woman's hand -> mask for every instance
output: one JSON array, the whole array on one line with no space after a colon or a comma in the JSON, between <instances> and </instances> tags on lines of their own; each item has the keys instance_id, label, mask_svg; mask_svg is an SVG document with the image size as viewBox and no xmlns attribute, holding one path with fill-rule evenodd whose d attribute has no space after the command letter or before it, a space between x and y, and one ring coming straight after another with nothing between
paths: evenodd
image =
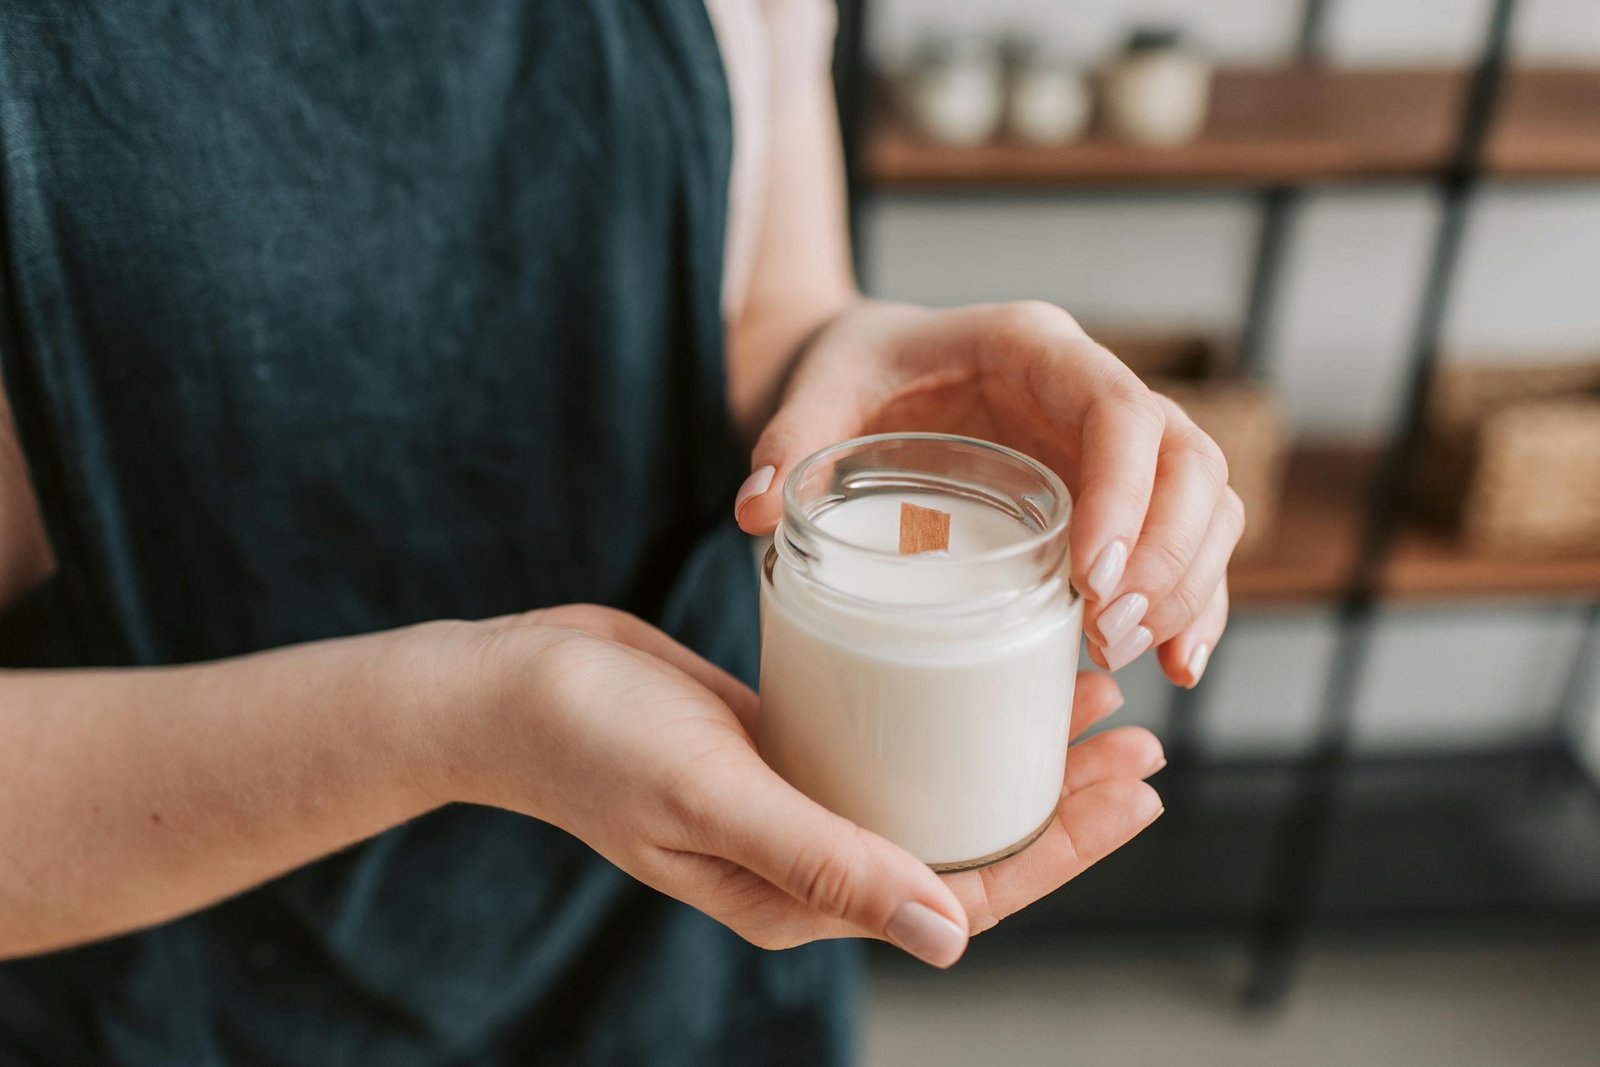
<instances>
[{"instance_id":1,"label":"woman's hand","mask_svg":"<svg viewBox=\"0 0 1600 1067\"><path fill-rule=\"evenodd\" d=\"M968 937L1052 891L1137 834L1161 813L1160 800L1142 780L1165 763L1158 743L1148 731L1130 727L1101 734L1073 748L1055 823L1023 854L984 870L941 878L907 852L823 809L787 784L760 759L751 740L758 704L753 691L634 616L603 608L575 605L467 627L462 645L487 695L487 715L451 716L439 764L453 769L439 790L448 797L518 810L572 832L630 875L710 915L760 947L782 948L822 938L864 936L885 939L933 965L949 966L963 953ZM1105 675L1087 672L1079 677L1073 715L1074 736L1121 705L1116 683Z\"/></svg>"},{"instance_id":2,"label":"woman's hand","mask_svg":"<svg viewBox=\"0 0 1600 1067\"><path fill-rule=\"evenodd\" d=\"M1178 685L1194 686L1226 624L1229 604L1224 569L1245 525L1242 504L1227 482L1227 467L1216 445L1171 401L1152 392L1060 308L1038 302L980 305L946 311L863 301L841 314L815 336L796 363L776 413L754 447L751 474L735 502L738 521L751 534L771 533L781 516L781 486L793 467L813 451L853 436L892 431L932 431L964 434L1010 446L1050 464L1075 495L1070 537L1073 582L1088 600L1085 624L1095 662L1115 671L1156 645L1165 674Z\"/></svg>"}]
</instances>

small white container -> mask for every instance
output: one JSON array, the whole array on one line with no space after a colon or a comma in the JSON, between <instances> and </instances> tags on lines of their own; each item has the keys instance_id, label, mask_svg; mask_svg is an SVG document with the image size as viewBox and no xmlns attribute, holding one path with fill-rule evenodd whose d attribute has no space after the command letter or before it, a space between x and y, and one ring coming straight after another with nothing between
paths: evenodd
<instances>
[{"instance_id":1,"label":"small white container","mask_svg":"<svg viewBox=\"0 0 1600 1067\"><path fill-rule=\"evenodd\" d=\"M997 50L991 45L976 42L955 46L928 49L903 80L904 107L917 132L930 142L952 147L974 147L993 138L1004 116L1005 93L1004 72Z\"/></svg>"},{"instance_id":2,"label":"small white container","mask_svg":"<svg viewBox=\"0 0 1600 1067\"><path fill-rule=\"evenodd\" d=\"M969 869L1004 859L1030 844L1054 818L1063 782L1083 604L1068 582L1067 533L1071 501L1058 477L1021 453L972 439L928 433L860 438L823 450L796 468L784 487L784 517L763 565L761 703L757 734L760 753L787 781L829 809L909 850L938 871ZM899 506L906 501L951 514L949 551L903 556L897 550Z\"/></svg>"},{"instance_id":3,"label":"small white container","mask_svg":"<svg viewBox=\"0 0 1600 1067\"><path fill-rule=\"evenodd\" d=\"M1180 46L1176 33L1152 32L1134 33L1126 52L1105 70L1102 82L1102 107L1108 131L1118 139L1149 147L1173 147L1193 141L1202 131L1209 111L1213 68L1205 58Z\"/></svg>"},{"instance_id":4,"label":"small white container","mask_svg":"<svg viewBox=\"0 0 1600 1067\"><path fill-rule=\"evenodd\" d=\"M1019 142L1040 146L1061 146L1077 140L1086 132L1092 113L1092 95L1087 79L1081 70L1064 62L1029 59L1020 63L1013 71L1008 99L1007 128L1011 137Z\"/></svg>"}]
</instances>

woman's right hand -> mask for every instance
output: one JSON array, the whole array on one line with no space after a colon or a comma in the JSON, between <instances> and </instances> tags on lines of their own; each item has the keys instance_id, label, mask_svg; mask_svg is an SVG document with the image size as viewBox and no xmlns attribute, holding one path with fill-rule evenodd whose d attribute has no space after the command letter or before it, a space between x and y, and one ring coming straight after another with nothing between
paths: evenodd
<instances>
[{"instance_id":1,"label":"woman's right hand","mask_svg":"<svg viewBox=\"0 0 1600 1067\"><path fill-rule=\"evenodd\" d=\"M948 966L961 956L969 937L1053 890L1134 836L1160 814L1160 800L1141 780L1163 765L1159 743L1146 731L1132 727L1106 732L1073 748L1056 823L1026 852L985 870L940 877L904 850L827 811L792 788L759 758L752 739L759 704L752 690L633 615L580 604L461 627L454 647L467 658L484 714L441 716L442 796L514 809L567 830L638 880L702 911L760 947L783 948L822 938L860 936L886 939L932 965ZM1120 705L1116 683L1106 675L1086 672L1079 677L1074 707L1074 735Z\"/></svg>"}]
</instances>

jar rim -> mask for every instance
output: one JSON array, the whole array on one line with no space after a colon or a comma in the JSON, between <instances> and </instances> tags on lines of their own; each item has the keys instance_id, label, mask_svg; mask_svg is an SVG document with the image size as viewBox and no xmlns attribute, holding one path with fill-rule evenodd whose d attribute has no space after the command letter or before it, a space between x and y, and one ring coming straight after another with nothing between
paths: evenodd
<instances>
[{"instance_id":1,"label":"jar rim","mask_svg":"<svg viewBox=\"0 0 1600 1067\"><path fill-rule=\"evenodd\" d=\"M803 481L806 472L842 452L867 446L903 441L949 443L991 452L1017 462L1042 479L1058 501L1056 513L1044 528L1019 541L960 558L958 563L972 566L1006 561L1033 553L1061 535L1070 522L1074 501L1060 477L1048 467L1022 452L996 443L962 435L927 432L892 432L852 438L818 450L801 461L787 476L782 493L783 522L808 540L837 546L882 562L913 566L948 565L951 561L943 556L931 554L906 555L859 544L827 531L804 511L796 497L796 489Z\"/></svg>"}]
</instances>

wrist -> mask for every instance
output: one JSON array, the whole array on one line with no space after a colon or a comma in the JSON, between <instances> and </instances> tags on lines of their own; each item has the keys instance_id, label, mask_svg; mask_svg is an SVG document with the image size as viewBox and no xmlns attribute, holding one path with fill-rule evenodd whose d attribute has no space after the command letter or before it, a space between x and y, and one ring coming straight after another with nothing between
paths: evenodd
<instances>
[{"instance_id":1,"label":"wrist","mask_svg":"<svg viewBox=\"0 0 1600 1067\"><path fill-rule=\"evenodd\" d=\"M370 662L375 684L376 728L389 731L396 741L410 786L428 807L478 800L481 791L485 724L492 716L486 711L497 704L485 624L450 620L422 623L378 635L384 647Z\"/></svg>"},{"instance_id":2,"label":"wrist","mask_svg":"<svg viewBox=\"0 0 1600 1067\"><path fill-rule=\"evenodd\" d=\"M728 381L729 410L739 438L752 442L776 409L792 375L818 337L827 332L833 324L871 301L852 289L822 297L766 303L761 308L749 308L729 336Z\"/></svg>"}]
</instances>

